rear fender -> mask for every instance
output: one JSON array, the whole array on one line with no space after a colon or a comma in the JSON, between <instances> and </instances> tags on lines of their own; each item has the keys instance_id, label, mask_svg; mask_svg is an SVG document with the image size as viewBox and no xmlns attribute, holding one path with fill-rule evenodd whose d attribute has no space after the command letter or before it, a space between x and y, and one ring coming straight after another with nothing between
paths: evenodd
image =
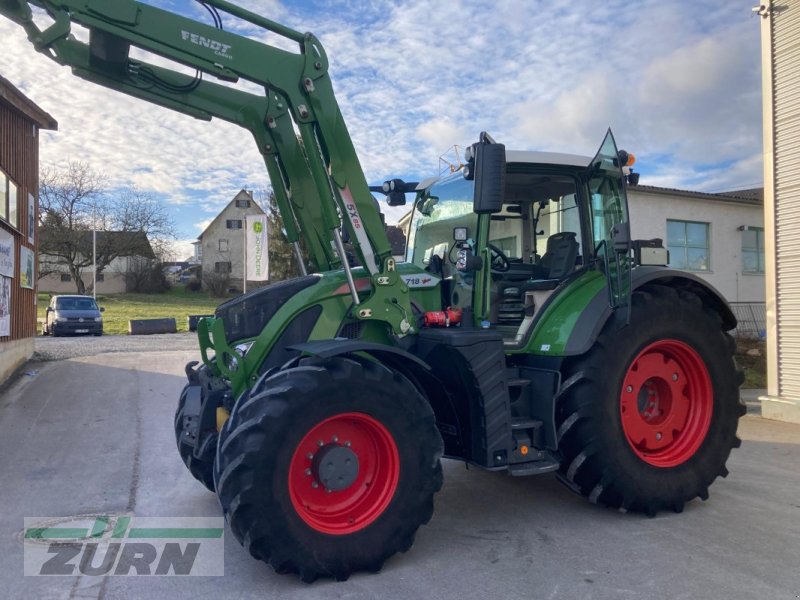
<instances>
[{"instance_id":1,"label":"rear fender","mask_svg":"<svg viewBox=\"0 0 800 600\"><path fill-rule=\"evenodd\" d=\"M658 267L643 266L635 268L632 273L632 290L636 290L647 284L656 284L692 292L700 297L704 305L718 313L722 321L723 329L727 331L736 327L737 321L726 300L716 289L698 276L691 273ZM602 330L615 311L609 307L607 290L604 286L592 299L578 318L569 336L564 351L565 357L583 354L591 348ZM616 310L623 312L628 309L622 307Z\"/></svg>"}]
</instances>

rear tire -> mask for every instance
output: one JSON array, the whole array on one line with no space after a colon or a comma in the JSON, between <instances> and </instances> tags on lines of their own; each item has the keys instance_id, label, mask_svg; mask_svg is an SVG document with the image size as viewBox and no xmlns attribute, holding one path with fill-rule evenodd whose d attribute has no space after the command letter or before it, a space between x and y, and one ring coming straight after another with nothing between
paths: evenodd
<instances>
[{"instance_id":1,"label":"rear tire","mask_svg":"<svg viewBox=\"0 0 800 600\"><path fill-rule=\"evenodd\" d=\"M215 491L213 475L213 466L215 457L218 434L216 432L210 433L203 446L202 451L199 457L194 456L193 447L182 441L183 430L182 426L183 418L183 409L189 384L182 389L174 419L174 428L178 450L182 460L192 475L210 491Z\"/></svg>"},{"instance_id":2,"label":"rear tire","mask_svg":"<svg viewBox=\"0 0 800 600\"><path fill-rule=\"evenodd\" d=\"M620 327L622 315L617 315L605 327L591 351L567 365L557 403L557 432L562 459L559 476L571 489L601 505L653 515L664 508L680 512L686 502L696 497L708 499L708 488L717 476L727 476L726 462L732 448L740 446L736 433L739 418L747 411L740 400L738 388L744 378L734 359L735 342L722 328L721 318L694 294L659 285L648 285L634 292L630 327Z\"/></svg>"},{"instance_id":3,"label":"rear tire","mask_svg":"<svg viewBox=\"0 0 800 600\"><path fill-rule=\"evenodd\" d=\"M217 493L234 537L256 558L269 563L279 573L296 572L307 583L322 575L344 580L355 570L378 571L391 555L409 550L419 526L428 522L433 514L433 497L442 485L441 455L444 448L429 404L406 378L373 361L338 357L329 359L309 359L257 382L250 395L243 395L220 433L215 471ZM340 490L323 469L332 468L331 451L337 454Z\"/></svg>"}]
</instances>

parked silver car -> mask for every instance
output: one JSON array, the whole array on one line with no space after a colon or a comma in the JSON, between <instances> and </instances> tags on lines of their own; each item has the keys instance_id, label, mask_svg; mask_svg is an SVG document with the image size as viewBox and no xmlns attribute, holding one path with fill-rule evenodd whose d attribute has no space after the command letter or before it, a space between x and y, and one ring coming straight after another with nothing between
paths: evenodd
<instances>
[{"instance_id":1,"label":"parked silver car","mask_svg":"<svg viewBox=\"0 0 800 600\"><path fill-rule=\"evenodd\" d=\"M95 301L92 297L77 295L58 295L52 297L49 305L46 310L45 322L43 326L43 335L51 335L56 336L65 335L88 334L100 336L103 332L103 322L101 313L106 309L98 307Z\"/></svg>"}]
</instances>

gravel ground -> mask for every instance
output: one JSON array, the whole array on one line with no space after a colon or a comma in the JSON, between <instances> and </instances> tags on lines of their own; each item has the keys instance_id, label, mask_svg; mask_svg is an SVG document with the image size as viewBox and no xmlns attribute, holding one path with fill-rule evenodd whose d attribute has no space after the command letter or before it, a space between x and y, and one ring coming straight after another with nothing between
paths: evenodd
<instances>
[{"instance_id":1,"label":"gravel ground","mask_svg":"<svg viewBox=\"0 0 800 600\"><path fill-rule=\"evenodd\" d=\"M60 337L56 338L44 336L36 337L34 360L43 361L63 360L83 356L89 356L114 352L146 352L179 350L196 351L199 361L199 348L196 333L177 333L175 334L158 334L142 336L119 335L75 337Z\"/></svg>"}]
</instances>

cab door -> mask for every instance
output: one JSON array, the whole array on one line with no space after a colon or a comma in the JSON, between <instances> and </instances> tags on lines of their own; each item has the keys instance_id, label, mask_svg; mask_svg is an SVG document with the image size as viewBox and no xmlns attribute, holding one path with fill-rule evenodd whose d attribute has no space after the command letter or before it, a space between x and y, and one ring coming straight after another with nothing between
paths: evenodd
<instances>
[{"instance_id":1,"label":"cab door","mask_svg":"<svg viewBox=\"0 0 800 600\"><path fill-rule=\"evenodd\" d=\"M586 169L584 176L588 190L589 206L595 257L601 260L608 283L610 306L617 307L626 304L630 293L630 272L632 265L630 257L630 243L628 207L622 161L625 157L620 156L610 128L599 150Z\"/></svg>"}]
</instances>

